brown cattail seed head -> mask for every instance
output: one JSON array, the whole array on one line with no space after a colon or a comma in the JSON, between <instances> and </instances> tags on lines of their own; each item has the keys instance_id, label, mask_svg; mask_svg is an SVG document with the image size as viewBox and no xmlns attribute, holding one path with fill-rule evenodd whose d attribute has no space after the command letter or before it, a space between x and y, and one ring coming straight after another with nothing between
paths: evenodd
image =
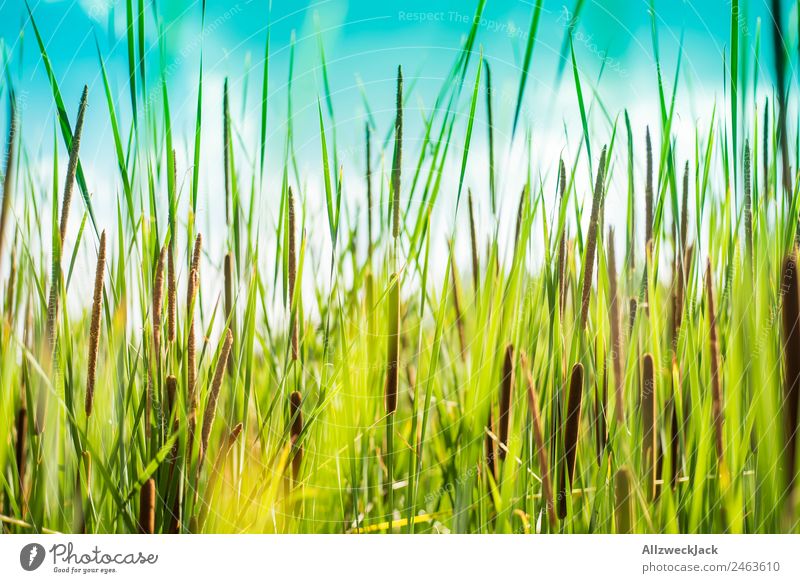
<instances>
[{"instance_id":1,"label":"brown cattail seed head","mask_svg":"<svg viewBox=\"0 0 800 583\"><path fill-rule=\"evenodd\" d=\"M783 353L785 368L783 412L785 428L785 446L787 485L787 491L792 492L796 476L795 458L796 454L800 397L800 281L797 271L797 257L793 250L784 258L781 283L783 327Z\"/></svg>"},{"instance_id":2,"label":"brown cattail seed head","mask_svg":"<svg viewBox=\"0 0 800 583\"><path fill-rule=\"evenodd\" d=\"M174 254L174 244L172 241L168 248L168 256L167 254L168 263L168 339L170 343L174 342L176 337L177 317L177 295L176 276Z\"/></svg>"},{"instance_id":3,"label":"brown cattail seed head","mask_svg":"<svg viewBox=\"0 0 800 583\"><path fill-rule=\"evenodd\" d=\"M138 528L140 534L154 534L155 530L155 499L156 495L155 486L155 481L150 477L142 486L140 492L140 503Z\"/></svg>"},{"instance_id":4,"label":"brown cattail seed head","mask_svg":"<svg viewBox=\"0 0 800 583\"><path fill-rule=\"evenodd\" d=\"M171 416L176 402L177 390L177 378L173 375L169 375L166 379L166 388L167 402L168 412Z\"/></svg>"},{"instance_id":5,"label":"brown cattail seed head","mask_svg":"<svg viewBox=\"0 0 800 583\"><path fill-rule=\"evenodd\" d=\"M20 493L24 491L24 482L26 470L26 461L28 422L28 417L27 410L24 406L19 408L16 419L16 433L15 456L18 473Z\"/></svg>"},{"instance_id":6,"label":"brown cattail seed head","mask_svg":"<svg viewBox=\"0 0 800 583\"><path fill-rule=\"evenodd\" d=\"M507 454L508 440L510 431L511 413L512 393L514 382L514 346L510 343L506 346L503 365L503 375L501 381L500 404L498 421L499 425L498 431L499 445L498 455L501 460L505 459Z\"/></svg>"},{"instance_id":7,"label":"brown cattail seed head","mask_svg":"<svg viewBox=\"0 0 800 583\"><path fill-rule=\"evenodd\" d=\"M561 520L567 517L567 496L569 495L573 478L576 459L581 410L584 371L582 363L576 363L573 367L571 375L567 405L567 417L565 422L564 443L565 451L564 462L561 466L560 489L558 504L558 515Z\"/></svg>"},{"instance_id":8,"label":"brown cattail seed head","mask_svg":"<svg viewBox=\"0 0 800 583\"><path fill-rule=\"evenodd\" d=\"M190 267L190 271L193 270L197 271L199 274L202 249L202 240L203 242L202 234L198 233L195 239Z\"/></svg>"},{"instance_id":9,"label":"brown cattail seed head","mask_svg":"<svg viewBox=\"0 0 800 583\"><path fill-rule=\"evenodd\" d=\"M99 347L103 285L106 250L106 234L104 230L101 235L97 261L90 332L90 340L88 360L87 381L85 405L85 410L87 417L92 413L96 376L97 358Z\"/></svg>"},{"instance_id":10,"label":"brown cattail seed head","mask_svg":"<svg viewBox=\"0 0 800 583\"><path fill-rule=\"evenodd\" d=\"M403 82L402 69L398 65L397 79L396 102L395 139L392 175L392 235L395 239L399 237L400 229L400 199L402 154L403 114Z\"/></svg>"},{"instance_id":11,"label":"brown cattail seed head","mask_svg":"<svg viewBox=\"0 0 800 583\"><path fill-rule=\"evenodd\" d=\"M290 419L291 423L290 438L293 449L292 468L292 475L293 479L297 479L302 461L303 453L303 448L298 442L303 429L302 402L302 397L299 391L293 391L290 396Z\"/></svg>"},{"instance_id":12,"label":"brown cattail seed head","mask_svg":"<svg viewBox=\"0 0 800 583\"><path fill-rule=\"evenodd\" d=\"M656 429L656 393L654 362L651 353L646 353L642 358L642 376L641 399L643 441L642 446L643 462L646 474L645 476L646 494L650 499L654 496L656 464L655 463L657 434Z\"/></svg>"}]
</instances>

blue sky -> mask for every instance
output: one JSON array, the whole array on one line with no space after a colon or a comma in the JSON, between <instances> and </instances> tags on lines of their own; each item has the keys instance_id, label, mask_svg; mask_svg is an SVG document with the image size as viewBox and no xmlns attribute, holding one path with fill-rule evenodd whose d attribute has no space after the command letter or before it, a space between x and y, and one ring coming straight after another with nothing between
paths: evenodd
<instances>
[{"instance_id":1,"label":"blue sky","mask_svg":"<svg viewBox=\"0 0 800 583\"><path fill-rule=\"evenodd\" d=\"M357 183L363 170L362 140L364 117L362 86L383 137L393 122L396 65L403 65L407 86L415 84L406 104L408 148L420 139L422 112L430 107L471 21L477 2L404 0L400 2L329 0L307 2L255 0L208 0L204 33L200 28L201 0L145 0L148 85L156 90L160 66L157 32L163 30L165 51L163 56L181 167L187 167L194 121L200 48L204 59L204 126L201 198L220 192L220 126L223 79L229 79L235 125L248 148L257 142L264 44L268 25L271 31L268 159L273 170L279 165L286 131L287 89L290 38L296 36L293 93L295 143L301 172L317 192L320 158L316 99L324 94L319 58L320 38L327 57L339 152L347 182ZM124 130L130 126L125 29L125 0L28 0L43 37L70 114L73 119L83 84L89 84L90 106L81 155L94 193L119 191L111 132L99 71L95 38L105 61ZM648 0L585 1L573 39L587 98L596 92L612 118L627 108L638 140L647 124L658 127L659 120ZM723 98L723 55L730 43L731 7L727 0L701 1L655 0L665 84L671 86L680 37L685 41L675 133L689 135ZM545 174L565 146L564 132L572 132L574 146L580 127L570 66L556 84L564 34L576 0L545 0L522 115L524 126L532 131L540 171ZM55 109L23 0L0 0L0 31L23 112L23 136L30 155L46 168L52 150ZM533 2L518 0L489 0L476 39L493 71L496 135L501 143L508 138ZM761 18L762 68L771 70L771 41L766 0L741 2L740 41L752 52ZM510 151L500 170L503 196L516 198L526 163ZM478 161L485 155L485 112L479 106L472 155ZM589 117L598 139L609 139L612 129L596 107ZM485 184L485 163L471 166L467 186L478 188ZM796 15L788 9L783 22L796 22ZM464 130L458 129L454 140L456 153ZM458 108L466 112L469 88ZM468 73L468 85L475 76L474 65ZM765 72L760 83L768 84L771 76ZM160 107L158 89L152 102ZM214 215L210 202L205 219Z\"/></svg>"}]
</instances>

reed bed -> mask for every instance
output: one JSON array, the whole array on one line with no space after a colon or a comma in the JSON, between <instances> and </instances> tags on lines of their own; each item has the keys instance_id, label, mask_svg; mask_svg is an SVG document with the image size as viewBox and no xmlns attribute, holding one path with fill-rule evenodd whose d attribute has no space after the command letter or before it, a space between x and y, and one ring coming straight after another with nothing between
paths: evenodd
<instances>
[{"instance_id":1,"label":"reed bed","mask_svg":"<svg viewBox=\"0 0 800 583\"><path fill-rule=\"evenodd\" d=\"M540 127L520 116L534 87L530 56L537 39L533 23L512 109L491 88L506 86L493 59L480 53L482 0L434 100L429 99L430 84L387 64L385 102L378 107L368 83L362 90L363 111L341 114L339 79L329 74L321 31L317 56L301 65L322 72L312 139L307 142L292 85L303 50L278 91L266 62L261 101L253 107L238 80L210 81L199 71L195 125L185 138L169 101L179 92L158 49L129 59L130 96L113 92L103 48L98 50L98 85L62 94L34 10L24 25L34 30L40 64L58 110L52 166L40 164L20 114L15 48L6 56L0 94L9 103L0 226L0 384L0 527L3 532L236 533L454 532L459 533L800 533L797 476L800 405L800 285L797 272L796 117L785 71L765 72L764 62L787 68L795 53L742 39L740 60L726 59L727 86L739 92L698 116L683 74L660 76L686 56L678 49L669 63L655 50L658 98L650 108L616 111L603 100L608 80L582 68L582 52L569 51L573 73L558 80L573 86L576 105L556 104L565 126L561 144L540 142ZM89 129L107 121L115 164L112 191L92 193L101 173L80 149ZM128 46L164 49L145 21L127 30ZM220 123L203 123L209 92L221 98ZM344 117L355 119L357 156L348 151ZM204 143L222 140L220 160L207 159ZM676 128L687 117L697 121L688 141ZM652 42L669 42L653 13ZM144 67L165 80L155 96ZM207 172L220 173L219 194L205 181ZM781 17L770 27L785 34Z\"/></svg>"}]
</instances>

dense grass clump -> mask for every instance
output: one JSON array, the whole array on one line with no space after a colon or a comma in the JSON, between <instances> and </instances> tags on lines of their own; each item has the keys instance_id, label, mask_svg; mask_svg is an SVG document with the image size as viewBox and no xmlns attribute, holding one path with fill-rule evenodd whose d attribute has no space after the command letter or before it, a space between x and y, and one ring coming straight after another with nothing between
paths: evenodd
<instances>
[{"instance_id":1,"label":"dense grass clump","mask_svg":"<svg viewBox=\"0 0 800 583\"><path fill-rule=\"evenodd\" d=\"M564 39L573 74L557 81L574 84L575 105L558 112L582 131L564 131L562 143L543 143L519 114L523 109L542 4L535 4L511 120L492 91L499 72L477 41L485 0L478 0L475 19L432 105L403 68L387 65L394 98L371 110L371 91L363 90L364 114L356 111L358 155L345 157L320 34L321 90L313 118L320 157L298 165L289 67L286 119L274 120L266 41L262 100L239 116L237 84L209 87L200 68L194 128L181 148L169 101L176 93L157 49L129 59L130 96L114 94L99 50L99 86L63 96L32 13L30 21L58 113L50 169L36 163L21 123L12 66L0 81L0 95L9 102L0 227L0 524L5 532L192 533L200 532L717 533L800 532L797 435L800 416L800 286L797 271L798 177L792 174L797 123L784 70L790 52L778 41L775 72L759 69L761 44L734 43L738 59L726 59L726 99L698 118L679 73L668 83L657 49L653 85L659 94L641 120L602 102L606 79L583 73L569 38ZM90 118L109 121L117 191L92 197L93 166L79 148ZM202 124L209 89L222 97L220 123ZM201 142L214 135L222 140L220 160L205 160ZM688 143L675 130L681 116L701 119ZM129 48L150 43L143 24L128 29ZM161 73L160 96L152 100L144 65ZM213 193L198 169L208 166L225 184ZM285 133L284 148L273 150L268 132ZM517 151L524 151L521 172L506 172ZM658 47L657 17L652 13L652 37Z\"/></svg>"}]
</instances>

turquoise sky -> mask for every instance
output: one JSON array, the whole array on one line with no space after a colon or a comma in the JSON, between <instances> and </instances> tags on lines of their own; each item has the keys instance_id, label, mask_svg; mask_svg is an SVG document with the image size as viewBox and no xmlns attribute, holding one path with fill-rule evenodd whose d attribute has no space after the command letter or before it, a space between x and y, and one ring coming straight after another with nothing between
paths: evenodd
<instances>
[{"instance_id":1,"label":"turquoise sky","mask_svg":"<svg viewBox=\"0 0 800 583\"><path fill-rule=\"evenodd\" d=\"M197 94L197 77L202 46L205 74L201 198L220 191L221 161L220 153L222 81L229 78L234 120L241 141L251 152L258 139L262 72L266 31L270 27L268 166L274 170L280 165L287 126L287 84L291 37L295 35L295 65L292 95L296 150L301 172L314 189L320 162L317 99L325 97L319 55L320 39L327 57L338 149L347 184L361 184L365 111L362 93L366 94L381 139L389 133L394 113L394 93L396 65L403 65L407 87L414 87L406 102L406 143L411 152L422 134L421 115L429 109L471 23L477 2L404 0L400 2L328 0L309 2L253 0L208 0L204 33L200 29L201 1L145 0L148 83L154 106L160 107L159 70L164 67L177 139L179 167L188 168ZM95 39L106 62L124 132L131 124L125 32L125 0L28 0L45 42L70 115L73 119L83 84L88 84L90 105L81 153L92 192L113 194L119 190L110 125L99 71ZM573 41L587 99L601 98L610 119L628 109L638 141L646 124L660 125L648 0L584 1ZM681 36L684 47L675 132L692 135L698 121L708 117L715 102L723 108L723 58L730 43L731 5L727 0L700 1L656 0L655 7L665 82L670 91ZM579 135L580 127L571 68L562 49L567 26L577 1L545 0L521 117L540 155L543 175L566 146L565 134ZM31 158L47 161L51 156L56 110L23 0L0 0L0 32L23 114L23 136ZM478 30L477 42L493 71L496 137L502 144L509 136L533 2L518 0L489 0ZM752 55L761 22L761 87L771 84L772 51L769 1L741 2L738 28L744 55L752 76ZM499 171L502 196L516 197L526 163L509 153ZM485 152L485 112L481 95L471 156L480 162ZM590 123L599 141L609 139L612 128L598 106L591 108ZM467 187L484 187L486 171L479 162L470 168ZM782 17L794 47L796 13L789 7ZM466 89L458 109L467 114L470 89ZM163 35L165 51L160 56L157 42L159 29ZM456 155L464 132L461 127L454 138ZM466 83L470 85L477 69L472 65Z\"/></svg>"}]
</instances>

